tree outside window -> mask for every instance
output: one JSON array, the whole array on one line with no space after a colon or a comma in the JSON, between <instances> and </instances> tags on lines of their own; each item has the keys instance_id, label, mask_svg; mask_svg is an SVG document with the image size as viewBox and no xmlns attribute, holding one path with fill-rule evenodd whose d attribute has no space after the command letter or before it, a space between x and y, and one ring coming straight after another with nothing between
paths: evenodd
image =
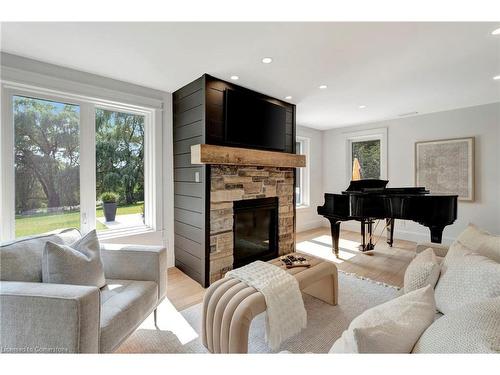
<instances>
[{"instance_id":1,"label":"tree outside window","mask_svg":"<svg viewBox=\"0 0 500 375\"><path fill-rule=\"evenodd\" d=\"M98 197L104 192L111 191L117 193L121 204L134 204L144 199L144 116L110 111L102 109L96 109L96 192Z\"/></svg>"},{"instance_id":2,"label":"tree outside window","mask_svg":"<svg viewBox=\"0 0 500 375\"><path fill-rule=\"evenodd\" d=\"M79 154L80 106L51 101L18 96L13 96L13 107L15 147L15 191L16 237L42 233L64 227L80 227L79 207L80 203Z\"/></svg>"},{"instance_id":3,"label":"tree outside window","mask_svg":"<svg viewBox=\"0 0 500 375\"><path fill-rule=\"evenodd\" d=\"M355 171L359 168L359 174L362 179L379 179L381 176L381 159L380 140L357 141L353 141L352 144L351 165L353 170L353 179L355 179ZM359 164L359 167L356 162L356 159Z\"/></svg>"},{"instance_id":4,"label":"tree outside window","mask_svg":"<svg viewBox=\"0 0 500 375\"><path fill-rule=\"evenodd\" d=\"M144 150L145 116L113 111L97 108L96 113L96 195L99 201L104 193L112 193L118 196L118 204L117 215L114 221L110 223L106 222L102 213L102 206L97 207L97 221L110 228L121 229L144 224Z\"/></svg>"}]
</instances>

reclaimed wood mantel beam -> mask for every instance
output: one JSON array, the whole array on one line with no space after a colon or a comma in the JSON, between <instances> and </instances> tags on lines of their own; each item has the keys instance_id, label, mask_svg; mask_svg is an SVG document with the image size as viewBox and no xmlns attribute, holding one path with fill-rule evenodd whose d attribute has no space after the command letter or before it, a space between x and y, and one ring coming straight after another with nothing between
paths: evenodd
<instances>
[{"instance_id":1,"label":"reclaimed wood mantel beam","mask_svg":"<svg viewBox=\"0 0 500 375\"><path fill-rule=\"evenodd\" d=\"M191 145L191 164L209 164L232 165L260 166L279 167L306 167L306 159L305 155L299 155L283 152L267 151L223 146L206 144Z\"/></svg>"}]
</instances>

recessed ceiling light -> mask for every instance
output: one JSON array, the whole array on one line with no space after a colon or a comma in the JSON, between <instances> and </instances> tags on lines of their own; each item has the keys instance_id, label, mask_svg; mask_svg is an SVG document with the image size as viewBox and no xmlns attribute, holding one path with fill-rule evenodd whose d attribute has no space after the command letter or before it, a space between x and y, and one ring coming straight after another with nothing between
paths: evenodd
<instances>
[{"instance_id":1,"label":"recessed ceiling light","mask_svg":"<svg viewBox=\"0 0 500 375\"><path fill-rule=\"evenodd\" d=\"M358 105L360 106L357 108L362 109L366 108L366 105Z\"/></svg>"},{"instance_id":2,"label":"recessed ceiling light","mask_svg":"<svg viewBox=\"0 0 500 375\"><path fill-rule=\"evenodd\" d=\"M321 85L320 84L319 89L326 89L327 87L327 85Z\"/></svg>"},{"instance_id":3,"label":"recessed ceiling light","mask_svg":"<svg viewBox=\"0 0 500 375\"><path fill-rule=\"evenodd\" d=\"M493 79L494 80L500 80L500 75L496 75L498 76L494 76Z\"/></svg>"},{"instance_id":4,"label":"recessed ceiling light","mask_svg":"<svg viewBox=\"0 0 500 375\"><path fill-rule=\"evenodd\" d=\"M267 64L268 64L272 63L273 59L270 57L266 57L262 58L262 63Z\"/></svg>"},{"instance_id":5,"label":"recessed ceiling light","mask_svg":"<svg viewBox=\"0 0 500 375\"><path fill-rule=\"evenodd\" d=\"M292 99L292 96L286 96L285 99L288 100Z\"/></svg>"},{"instance_id":6,"label":"recessed ceiling light","mask_svg":"<svg viewBox=\"0 0 500 375\"><path fill-rule=\"evenodd\" d=\"M498 28L496 29L490 33L493 35L500 35L500 28Z\"/></svg>"},{"instance_id":7,"label":"recessed ceiling light","mask_svg":"<svg viewBox=\"0 0 500 375\"><path fill-rule=\"evenodd\" d=\"M232 80L238 80L239 78L239 76L235 75L233 75L229 78Z\"/></svg>"}]
</instances>

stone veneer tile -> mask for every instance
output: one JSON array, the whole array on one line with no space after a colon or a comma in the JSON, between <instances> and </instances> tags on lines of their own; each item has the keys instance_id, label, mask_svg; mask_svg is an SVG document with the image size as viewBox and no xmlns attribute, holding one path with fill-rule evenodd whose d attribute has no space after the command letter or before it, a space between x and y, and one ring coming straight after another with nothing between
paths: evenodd
<instances>
[{"instance_id":1,"label":"stone veneer tile","mask_svg":"<svg viewBox=\"0 0 500 375\"><path fill-rule=\"evenodd\" d=\"M211 191L223 190L224 188L224 181L222 177L214 177L216 178L211 178Z\"/></svg>"},{"instance_id":2,"label":"stone veneer tile","mask_svg":"<svg viewBox=\"0 0 500 375\"><path fill-rule=\"evenodd\" d=\"M241 184L249 182L252 182L252 177L245 177L237 175L224 175L220 178L224 181L225 184L230 184L237 183Z\"/></svg>"},{"instance_id":3,"label":"stone veneer tile","mask_svg":"<svg viewBox=\"0 0 500 375\"><path fill-rule=\"evenodd\" d=\"M233 202L211 202L210 208L211 210L226 209L233 209Z\"/></svg>"},{"instance_id":4,"label":"stone veneer tile","mask_svg":"<svg viewBox=\"0 0 500 375\"><path fill-rule=\"evenodd\" d=\"M217 247L217 252L221 252L228 251L232 253L233 247L233 232L232 230L227 232L222 233L212 236L215 240L215 243Z\"/></svg>"},{"instance_id":5,"label":"stone veneer tile","mask_svg":"<svg viewBox=\"0 0 500 375\"><path fill-rule=\"evenodd\" d=\"M246 195L247 194L255 194L262 193L263 191L263 186L262 182L249 182L243 184L243 189Z\"/></svg>"},{"instance_id":6,"label":"stone veneer tile","mask_svg":"<svg viewBox=\"0 0 500 375\"><path fill-rule=\"evenodd\" d=\"M231 230L232 232L233 224L233 218L231 217L226 217L219 219L215 220L211 220L210 227L210 231L211 235L214 235L221 232L225 232Z\"/></svg>"},{"instance_id":7,"label":"stone veneer tile","mask_svg":"<svg viewBox=\"0 0 500 375\"><path fill-rule=\"evenodd\" d=\"M269 197L270 196L276 196L277 191L276 186L277 185L265 185L263 191L265 195Z\"/></svg>"},{"instance_id":8,"label":"stone veneer tile","mask_svg":"<svg viewBox=\"0 0 500 375\"><path fill-rule=\"evenodd\" d=\"M224 185L225 190L231 190L240 189L244 189L244 184L242 183L233 183L229 184L225 184L225 187Z\"/></svg>"},{"instance_id":9,"label":"stone veneer tile","mask_svg":"<svg viewBox=\"0 0 500 375\"><path fill-rule=\"evenodd\" d=\"M211 192L211 202L231 202L242 199L244 192L244 190L240 189L236 190L219 190Z\"/></svg>"},{"instance_id":10,"label":"stone veneer tile","mask_svg":"<svg viewBox=\"0 0 500 375\"><path fill-rule=\"evenodd\" d=\"M241 176L248 176L255 177L259 176L264 177L269 177L269 174L270 172L264 170L248 169L242 169L238 171L238 175Z\"/></svg>"}]
</instances>

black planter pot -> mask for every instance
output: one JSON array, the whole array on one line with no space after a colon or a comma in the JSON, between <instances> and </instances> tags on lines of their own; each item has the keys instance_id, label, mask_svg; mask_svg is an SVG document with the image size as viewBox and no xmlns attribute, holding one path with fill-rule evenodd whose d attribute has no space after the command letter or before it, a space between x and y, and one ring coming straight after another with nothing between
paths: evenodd
<instances>
[{"instance_id":1,"label":"black planter pot","mask_svg":"<svg viewBox=\"0 0 500 375\"><path fill-rule=\"evenodd\" d=\"M117 203L115 202L110 202L108 203L103 203L104 217L105 215L106 222L111 222L115 221L116 214L117 208Z\"/></svg>"}]
</instances>

